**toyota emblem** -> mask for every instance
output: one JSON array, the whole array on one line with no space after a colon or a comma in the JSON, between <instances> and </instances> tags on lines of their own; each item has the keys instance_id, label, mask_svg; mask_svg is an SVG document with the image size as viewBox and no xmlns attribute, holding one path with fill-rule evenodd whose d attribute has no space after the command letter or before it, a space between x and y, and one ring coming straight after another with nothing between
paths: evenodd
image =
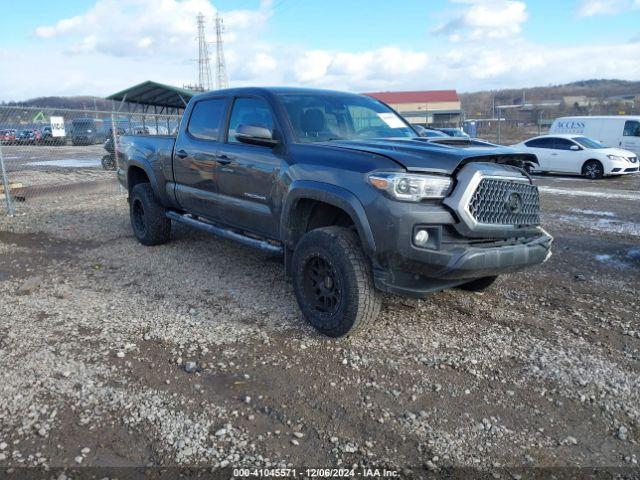
<instances>
[{"instance_id":1,"label":"toyota emblem","mask_svg":"<svg viewBox=\"0 0 640 480\"><path fill-rule=\"evenodd\" d=\"M523 206L523 202L522 198L520 194L516 192L511 192L508 196L505 203L506 210L512 214L516 214L521 212Z\"/></svg>"}]
</instances>

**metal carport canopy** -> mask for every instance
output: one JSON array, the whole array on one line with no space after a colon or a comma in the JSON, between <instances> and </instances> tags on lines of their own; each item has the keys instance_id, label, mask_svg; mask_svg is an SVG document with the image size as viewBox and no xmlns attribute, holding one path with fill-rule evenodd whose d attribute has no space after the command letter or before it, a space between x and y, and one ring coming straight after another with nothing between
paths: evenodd
<instances>
[{"instance_id":1,"label":"metal carport canopy","mask_svg":"<svg viewBox=\"0 0 640 480\"><path fill-rule=\"evenodd\" d=\"M106 99L142 105L148 105L169 108L184 109L191 98L200 92L167 85L152 81L146 81L106 97Z\"/></svg>"}]
</instances>

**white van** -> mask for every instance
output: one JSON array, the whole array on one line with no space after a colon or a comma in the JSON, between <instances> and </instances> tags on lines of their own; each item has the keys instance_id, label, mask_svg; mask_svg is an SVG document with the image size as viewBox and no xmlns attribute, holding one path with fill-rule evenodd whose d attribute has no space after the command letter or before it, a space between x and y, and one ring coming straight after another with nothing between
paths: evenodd
<instances>
[{"instance_id":1,"label":"white van","mask_svg":"<svg viewBox=\"0 0 640 480\"><path fill-rule=\"evenodd\" d=\"M550 134L575 134L582 135L597 140L605 146L625 149L633 152L640 156L640 116L577 116L575 117L563 117L555 119L550 130Z\"/></svg>"}]
</instances>

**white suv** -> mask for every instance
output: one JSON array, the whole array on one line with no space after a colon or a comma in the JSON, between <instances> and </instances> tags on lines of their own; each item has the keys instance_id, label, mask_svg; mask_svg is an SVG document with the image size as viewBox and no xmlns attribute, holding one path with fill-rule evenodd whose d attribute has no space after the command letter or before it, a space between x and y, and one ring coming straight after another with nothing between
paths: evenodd
<instances>
[{"instance_id":1,"label":"white suv","mask_svg":"<svg viewBox=\"0 0 640 480\"><path fill-rule=\"evenodd\" d=\"M545 172L554 172L580 174L592 179L600 178L605 175L622 175L635 173L639 171L638 157L635 153L622 149L605 147L597 141L580 135L559 134L535 137L515 145L513 147L526 152L535 154L538 159L539 165L532 171Z\"/></svg>"}]
</instances>

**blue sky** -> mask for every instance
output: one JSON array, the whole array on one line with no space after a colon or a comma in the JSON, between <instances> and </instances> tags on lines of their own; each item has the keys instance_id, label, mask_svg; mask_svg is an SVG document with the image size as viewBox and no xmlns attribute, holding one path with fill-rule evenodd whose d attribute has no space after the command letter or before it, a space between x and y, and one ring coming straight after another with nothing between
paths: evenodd
<instances>
[{"instance_id":1,"label":"blue sky","mask_svg":"<svg viewBox=\"0 0 640 480\"><path fill-rule=\"evenodd\" d=\"M201 10L210 20L217 10L224 16L227 27L225 46L231 84L293 84L363 90L430 88L456 88L462 91L556 83L587 78L640 78L640 0L420 0L351 0L347 1L323 0L74 0L21 2L0 1L0 100L12 100L51 94L90 94L105 95L148 78L175 84L192 83L195 79L195 14Z\"/></svg>"}]
</instances>

